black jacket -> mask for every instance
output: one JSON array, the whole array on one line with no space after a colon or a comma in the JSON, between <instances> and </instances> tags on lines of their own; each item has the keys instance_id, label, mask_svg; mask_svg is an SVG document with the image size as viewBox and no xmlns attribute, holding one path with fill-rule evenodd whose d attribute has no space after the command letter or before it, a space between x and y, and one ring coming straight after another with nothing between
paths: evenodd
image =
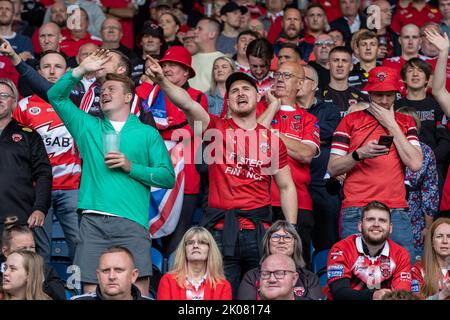
<instances>
[{"instance_id":1,"label":"black jacket","mask_svg":"<svg viewBox=\"0 0 450 320\"><path fill-rule=\"evenodd\" d=\"M74 297L70 300L108 300L103 297L100 288L97 284L96 291L94 292ZM138 288L134 285L132 285L131 292L134 301L135 300L153 300L153 299L141 295L141 293Z\"/></svg>"},{"instance_id":2,"label":"black jacket","mask_svg":"<svg viewBox=\"0 0 450 320\"><path fill-rule=\"evenodd\" d=\"M25 225L29 217L33 211L39 210L46 214L50 206L52 183L52 170L42 138L36 131L19 124L16 120L12 119L10 123L5 127L0 136L0 223L2 224L6 216L14 215L19 218L19 223Z\"/></svg>"},{"instance_id":3,"label":"black jacket","mask_svg":"<svg viewBox=\"0 0 450 320\"><path fill-rule=\"evenodd\" d=\"M350 43L351 42L352 34L349 26L347 20L343 17L337 19L330 23L330 28L333 29L337 29L341 30L344 34L344 38L346 47L351 50ZM362 15L359 15L360 21L361 22L360 29L367 28L367 24L366 17Z\"/></svg>"}]
</instances>

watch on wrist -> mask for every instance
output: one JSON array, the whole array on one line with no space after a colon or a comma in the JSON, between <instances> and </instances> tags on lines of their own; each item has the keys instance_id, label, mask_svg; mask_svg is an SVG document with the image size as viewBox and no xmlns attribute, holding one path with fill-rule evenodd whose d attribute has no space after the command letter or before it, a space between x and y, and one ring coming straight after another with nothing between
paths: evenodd
<instances>
[{"instance_id":1,"label":"watch on wrist","mask_svg":"<svg viewBox=\"0 0 450 320\"><path fill-rule=\"evenodd\" d=\"M356 161L361 161L361 159L358 154L356 150L352 152L352 158Z\"/></svg>"}]
</instances>

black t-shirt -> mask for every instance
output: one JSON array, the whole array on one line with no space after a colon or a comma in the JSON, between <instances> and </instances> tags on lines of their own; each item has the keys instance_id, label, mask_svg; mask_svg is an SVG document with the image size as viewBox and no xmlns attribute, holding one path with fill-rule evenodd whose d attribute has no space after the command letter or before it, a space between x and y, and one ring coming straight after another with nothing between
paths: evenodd
<instances>
[{"instance_id":1,"label":"black t-shirt","mask_svg":"<svg viewBox=\"0 0 450 320\"><path fill-rule=\"evenodd\" d=\"M339 107L339 110L341 114L341 119L347 114L349 106L355 104L359 102L369 102L368 97L355 88L349 87L343 91L336 90L328 86L322 91L321 99L325 102L332 103Z\"/></svg>"}]
</instances>

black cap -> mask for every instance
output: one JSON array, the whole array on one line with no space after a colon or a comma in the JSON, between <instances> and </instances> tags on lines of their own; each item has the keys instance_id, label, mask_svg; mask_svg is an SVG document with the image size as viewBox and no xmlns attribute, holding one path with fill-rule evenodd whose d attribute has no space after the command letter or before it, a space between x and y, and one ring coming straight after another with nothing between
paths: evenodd
<instances>
[{"instance_id":1,"label":"black cap","mask_svg":"<svg viewBox=\"0 0 450 320\"><path fill-rule=\"evenodd\" d=\"M230 1L222 7L220 11L220 15L225 15L226 13L233 12L237 10L241 10L241 14L245 14L249 11L248 10L245 6L240 6L234 2L232 1Z\"/></svg>"},{"instance_id":2,"label":"black cap","mask_svg":"<svg viewBox=\"0 0 450 320\"><path fill-rule=\"evenodd\" d=\"M255 80L253 78L246 74L242 72L234 72L227 78L226 83L226 91L228 92L230 88L233 83L239 80L241 80L245 81L249 83L258 91Z\"/></svg>"},{"instance_id":3,"label":"black cap","mask_svg":"<svg viewBox=\"0 0 450 320\"><path fill-rule=\"evenodd\" d=\"M157 37L162 41L160 42L165 43L164 33L162 28L156 24L149 22L151 21L146 21L143 26L141 34L141 37L148 34L149 35L150 35L153 37Z\"/></svg>"}]
</instances>

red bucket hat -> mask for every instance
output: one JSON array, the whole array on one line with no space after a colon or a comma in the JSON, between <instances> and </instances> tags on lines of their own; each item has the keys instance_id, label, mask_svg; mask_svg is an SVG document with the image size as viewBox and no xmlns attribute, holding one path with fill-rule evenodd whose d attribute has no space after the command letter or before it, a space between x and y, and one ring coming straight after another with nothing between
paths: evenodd
<instances>
[{"instance_id":1,"label":"red bucket hat","mask_svg":"<svg viewBox=\"0 0 450 320\"><path fill-rule=\"evenodd\" d=\"M185 47L181 46L171 46L165 53L163 57L159 61L160 64L166 61L169 62L173 62L178 63L188 68L190 72L190 78L194 77L196 73L195 72L193 68L191 66L192 58L190 53Z\"/></svg>"},{"instance_id":2,"label":"red bucket hat","mask_svg":"<svg viewBox=\"0 0 450 320\"><path fill-rule=\"evenodd\" d=\"M386 67L380 66L381 67L376 67L372 69L369 73L368 81L363 90L368 92L372 92L376 91L379 92L396 91L400 91L400 81L397 73L394 69Z\"/></svg>"}]
</instances>

